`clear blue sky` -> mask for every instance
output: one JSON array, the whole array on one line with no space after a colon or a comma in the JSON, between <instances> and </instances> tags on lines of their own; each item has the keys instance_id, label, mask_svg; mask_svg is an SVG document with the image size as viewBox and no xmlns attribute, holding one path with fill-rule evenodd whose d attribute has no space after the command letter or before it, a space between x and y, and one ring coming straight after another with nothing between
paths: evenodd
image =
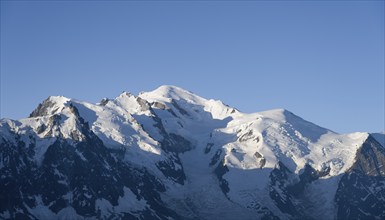
<instances>
[{"instance_id":1,"label":"clear blue sky","mask_svg":"<svg viewBox=\"0 0 385 220\"><path fill-rule=\"evenodd\" d=\"M38 104L50 95L60 95L96 103L103 97L114 98L124 90L137 94L141 91L150 91L163 84L180 86L204 97L218 99L245 112L254 112L277 108L285 108L306 119L322 126L341 133L360 131L378 132L384 129L384 1L378 1L229 1L129 1L1 1L1 117L16 119L27 117Z\"/></svg>"}]
</instances>

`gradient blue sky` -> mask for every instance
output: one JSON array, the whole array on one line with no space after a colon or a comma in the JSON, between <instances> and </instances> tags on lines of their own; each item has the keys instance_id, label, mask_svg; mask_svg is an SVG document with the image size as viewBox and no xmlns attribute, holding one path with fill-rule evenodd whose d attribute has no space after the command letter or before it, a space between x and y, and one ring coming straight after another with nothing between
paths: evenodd
<instances>
[{"instance_id":1,"label":"gradient blue sky","mask_svg":"<svg viewBox=\"0 0 385 220\"><path fill-rule=\"evenodd\" d=\"M360 131L376 132L384 130L384 1L378 1L219 1L52 1L1 1L1 117L17 119L26 117L39 103L50 95L60 95L96 103L103 97L114 98L124 90L137 94L141 91L150 91L163 84L180 86L204 97L218 99L245 112L254 112L277 108L285 108L314 123L341 133Z\"/></svg>"}]
</instances>

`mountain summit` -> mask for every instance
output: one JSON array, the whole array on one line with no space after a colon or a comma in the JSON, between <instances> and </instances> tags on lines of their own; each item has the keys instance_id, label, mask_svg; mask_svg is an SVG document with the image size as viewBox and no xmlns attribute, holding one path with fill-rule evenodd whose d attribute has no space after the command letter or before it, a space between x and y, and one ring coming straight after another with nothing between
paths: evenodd
<instances>
[{"instance_id":1,"label":"mountain summit","mask_svg":"<svg viewBox=\"0 0 385 220\"><path fill-rule=\"evenodd\" d=\"M286 110L282 109L246 114L217 100L203 98L176 86L161 86L155 90L134 95L125 91L114 99L106 98L95 104L59 96L51 96L38 105L28 118L18 120L0 119L0 219L7 219L321 219L385 219L385 151L384 134L355 133L349 134L339 134L311 123Z\"/></svg>"}]
</instances>

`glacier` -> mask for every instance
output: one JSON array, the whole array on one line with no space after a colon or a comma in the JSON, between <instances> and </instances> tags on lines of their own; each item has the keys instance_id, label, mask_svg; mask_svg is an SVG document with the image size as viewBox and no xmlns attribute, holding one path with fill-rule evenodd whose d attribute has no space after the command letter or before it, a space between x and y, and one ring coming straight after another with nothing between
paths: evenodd
<instances>
[{"instance_id":1,"label":"glacier","mask_svg":"<svg viewBox=\"0 0 385 220\"><path fill-rule=\"evenodd\" d=\"M233 219L385 219L385 151L384 134L359 132L348 134L340 134L307 121L284 108L254 113L244 113L217 100L203 98L191 92L175 86L162 86L154 90L134 95L125 91L114 99L106 98L95 104L59 96L50 96L35 109L28 118L17 120L1 119L0 124L0 205L0 217L6 219Z\"/></svg>"}]
</instances>

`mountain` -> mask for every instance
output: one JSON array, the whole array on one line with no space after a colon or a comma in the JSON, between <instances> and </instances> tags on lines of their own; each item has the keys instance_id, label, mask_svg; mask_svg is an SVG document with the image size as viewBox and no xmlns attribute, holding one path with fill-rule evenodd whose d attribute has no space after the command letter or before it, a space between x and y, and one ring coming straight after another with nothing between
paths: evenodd
<instances>
[{"instance_id":1,"label":"mountain","mask_svg":"<svg viewBox=\"0 0 385 220\"><path fill-rule=\"evenodd\" d=\"M385 151L384 134L355 133L349 134L339 134L311 123L284 109L247 114L216 100L202 98L190 92L174 86L162 86L155 90L135 95L125 92L113 99L106 98L95 104L59 96L51 96L38 105L28 118L18 120L0 119L0 219L6 219L385 219Z\"/></svg>"}]
</instances>

